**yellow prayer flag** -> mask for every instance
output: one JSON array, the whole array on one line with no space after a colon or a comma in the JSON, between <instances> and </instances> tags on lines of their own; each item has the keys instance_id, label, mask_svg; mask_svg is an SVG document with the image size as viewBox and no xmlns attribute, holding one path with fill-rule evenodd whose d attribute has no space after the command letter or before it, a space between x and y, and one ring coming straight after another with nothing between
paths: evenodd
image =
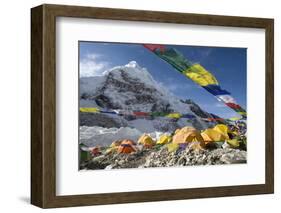
<instances>
[{"instance_id":1,"label":"yellow prayer flag","mask_svg":"<svg viewBox=\"0 0 281 213\"><path fill-rule=\"evenodd\" d=\"M248 113L244 112L240 111L240 112L237 113L241 115L246 115Z\"/></svg>"},{"instance_id":2,"label":"yellow prayer flag","mask_svg":"<svg viewBox=\"0 0 281 213\"><path fill-rule=\"evenodd\" d=\"M174 118L178 119L182 116L181 115L180 113L171 113L165 116L169 118Z\"/></svg>"},{"instance_id":3,"label":"yellow prayer flag","mask_svg":"<svg viewBox=\"0 0 281 213\"><path fill-rule=\"evenodd\" d=\"M80 112L94 113L98 113L100 110L97 108L88 108L82 107L81 109L80 107Z\"/></svg>"},{"instance_id":4,"label":"yellow prayer flag","mask_svg":"<svg viewBox=\"0 0 281 213\"><path fill-rule=\"evenodd\" d=\"M229 118L228 120L235 121L237 121L241 119L241 117L231 117L233 118Z\"/></svg>"},{"instance_id":5,"label":"yellow prayer flag","mask_svg":"<svg viewBox=\"0 0 281 213\"><path fill-rule=\"evenodd\" d=\"M203 67L199 64L194 64L188 69L184 71L183 70L183 74L187 76L187 77L191 79L198 84L202 86L206 86L210 84L213 84L218 85L218 82L214 76Z\"/></svg>"}]
</instances>

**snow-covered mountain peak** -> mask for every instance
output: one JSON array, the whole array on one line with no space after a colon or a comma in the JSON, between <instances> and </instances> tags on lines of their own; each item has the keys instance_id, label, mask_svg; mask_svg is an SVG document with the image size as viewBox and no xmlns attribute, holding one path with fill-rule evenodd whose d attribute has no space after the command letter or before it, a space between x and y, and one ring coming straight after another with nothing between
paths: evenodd
<instances>
[{"instance_id":1,"label":"snow-covered mountain peak","mask_svg":"<svg viewBox=\"0 0 281 213\"><path fill-rule=\"evenodd\" d=\"M142 68L136 61L132 61L125 65L114 67L104 72L102 76L97 76L85 78L80 78L80 107L95 107L114 110L124 110L146 112L160 112L169 113L176 112L185 114L186 113L195 114L199 113L205 117L204 112L195 103L185 102L183 101L168 90L168 86L156 81L146 68Z\"/></svg>"},{"instance_id":2,"label":"snow-covered mountain peak","mask_svg":"<svg viewBox=\"0 0 281 213\"><path fill-rule=\"evenodd\" d=\"M156 83L151 75L147 70L148 69L141 67L136 61L132 61L127 64L122 66L117 66L112 68L108 70L103 73L103 76L112 77L121 81L126 80L128 79L126 77L137 80L143 82L148 85L155 85L155 83Z\"/></svg>"},{"instance_id":3,"label":"snow-covered mountain peak","mask_svg":"<svg viewBox=\"0 0 281 213\"><path fill-rule=\"evenodd\" d=\"M136 61L130 61L129 63L124 65L118 66L116 66L110 69L103 72L103 75L108 75L110 73L117 73L123 70L124 70L128 72L135 73L139 73L139 74L143 72L147 72L147 70L139 65Z\"/></svg>"},{"instance_id":4,"label":"snow-covered mountain peak","mask_svg":"<svg viewBox=\"0 0 281 213\"><path fill-rule=\"evenodd\" d=\"M136 61L130 61L129 63L124 66L126 67L130 67L135 68L140 70L141 69L142 69L138 64Z\"/></svg>"}]
</instances>

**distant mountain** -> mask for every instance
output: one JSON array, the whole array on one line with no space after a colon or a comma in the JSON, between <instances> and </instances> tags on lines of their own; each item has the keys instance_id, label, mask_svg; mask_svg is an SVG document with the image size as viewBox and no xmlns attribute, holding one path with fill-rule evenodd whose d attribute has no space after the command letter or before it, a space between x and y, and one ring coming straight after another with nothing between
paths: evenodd
<instances>
[{"instance_id":1,"label":"distant mountain","mask_svg":"<svg viewBox=\"0 0 281 213\"><path fill-rule=\"evenodd\" d=\"M113 115L80 113L80 125L91 126L100 126L109 128L125 126L134 127L144 132L150 131L173 131L177 128L184 126L190 125L200 129L207 128L209 125L200 118L212 117L212 115L201 109L199 105L190 100L181 100L169 91L162 85L154 80L150 73L146 69L141 67L134 60L126 65L115 67L106 71L100 76L88 77L80 78L80 107L97 107L107 109L123 110L147 112L165 112L167 113L174 112L193 114L196 118L191 121L185 118L181 118L175 121L168 118L159 117L153 120L141 119L130 119L121 117L117 117Z\"/></svg>"}]
</instances>

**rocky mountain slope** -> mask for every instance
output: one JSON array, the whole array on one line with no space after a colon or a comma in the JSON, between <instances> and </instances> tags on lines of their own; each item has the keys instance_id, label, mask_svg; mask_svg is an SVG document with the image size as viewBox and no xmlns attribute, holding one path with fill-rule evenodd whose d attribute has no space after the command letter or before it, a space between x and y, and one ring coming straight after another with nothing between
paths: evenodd
<instances>
[{"instance_id":1,"label":"rocky mountain slope","mask_svg":"<svg viewBox=\"0 0 281 213\"><path fill-rule=\"evenodd\" d=\"M198 129L203 129L208 127L208 123L204 122L201 118L212 117L209 113L201 109L199 105L190 100L182 100L170 92L164 87L153 79L152 75L144 68L141 68L134 60L126 65L116 67L104 72L102 76L97 76L84 78L80 78L80 107L96 107L104 109L117 110L137 111L144 112L162 112L167 113L176 112L184 114L186 113L196 116L191 120L186 118L174 119L159 117L152 120L144 118L138 119L130 117L122 117L114 115L106 114L80 113L80 126L98 126L108 128L113 128L128 127L135 128L143 132L151 132L156 131L167 132L171 132L178 128L185 126L193 126Z\"/></svg>"}]
</instances>

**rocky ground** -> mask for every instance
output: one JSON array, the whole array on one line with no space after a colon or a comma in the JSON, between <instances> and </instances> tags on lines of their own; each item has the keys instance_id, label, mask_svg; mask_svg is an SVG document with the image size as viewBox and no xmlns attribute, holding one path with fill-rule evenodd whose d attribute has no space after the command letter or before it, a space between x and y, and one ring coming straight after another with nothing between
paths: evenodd
<instances>
[{"instance_id":1,"label":"rocky ground","mask_svg":"<svg viewBox=\"0 0 281 213\"><path fill-rule=\"evenodd\" d=\"M169 152L165 146L158 146L148 149L144 148L140 149L136 152L129 154L120 154L116 153L102 154L98 156L94 157L88 162L82 162L80 165L80 169L86 170L103 169L137 168L162 167L182 166L203 165L212 165L229 164L246 163L247 156L247 152L243 150L238 149L234 149L228 146L222 146L218 148L199 150L194 150L190 147L186 147L185 149L180 149L175 152Z\"/></svg>"}]
</instances>

